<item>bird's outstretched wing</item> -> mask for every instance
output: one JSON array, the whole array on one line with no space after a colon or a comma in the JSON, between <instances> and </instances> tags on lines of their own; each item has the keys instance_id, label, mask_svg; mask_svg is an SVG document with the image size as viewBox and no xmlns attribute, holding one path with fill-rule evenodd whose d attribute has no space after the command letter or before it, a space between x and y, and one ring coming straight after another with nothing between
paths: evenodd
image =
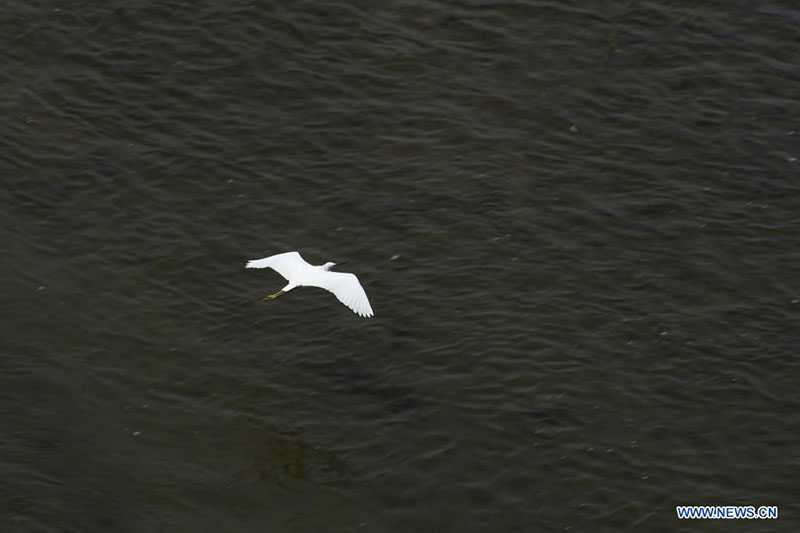
<instances>
[{"instance_id":1,"label":"bird's outstretched wing","mask_svg":"<svg viewBox=\"0 0 800 533\"><path fill-rule=\"evenodd\" d=\"M313 280L313 283L306 282L305 285L314 286L325 289L333 293L337 298L341 302L362 317L370 317L374 314L366 294L357 277L353 273L335 272L328 271L323 275Z\"/></svg>"},{"instance_id":2,"label":"bird's outstretched wing","mask_svg":"<svg viewBox=\"0 0 800 533\"><path fill-rule=\"evenodd\" d=\"M300 255L297 251L291 251L255 260L249 260L246 265L246 268L271 268L277 272L286 279L289 280L290 275L310 266Z\"/></svg>"}]
</instances>

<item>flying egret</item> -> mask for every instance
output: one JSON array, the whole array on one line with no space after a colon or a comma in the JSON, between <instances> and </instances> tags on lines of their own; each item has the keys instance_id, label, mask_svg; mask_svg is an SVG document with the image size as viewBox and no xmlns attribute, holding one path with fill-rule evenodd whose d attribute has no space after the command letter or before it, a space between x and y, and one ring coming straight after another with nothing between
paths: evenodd
<instances>
[{"instance_id":1,"label":"flying egret","mask_svg":"<svg viewBox=\"0 0 800 533\"><path fill-rule=\"evenodd\" d=\"M357 277L351 273L329 271L337 263L327 262L323 265L314 266L306 262L296 250L246 262L246 268L271 268L285 278L289 283L278 292L264 297L262 301L272 300L288 292L297 287L307 286L323 288L333 293L337 299L357 314L363 317L370 317L374 314L366 294Z\"/></svg>"}]
</instances>

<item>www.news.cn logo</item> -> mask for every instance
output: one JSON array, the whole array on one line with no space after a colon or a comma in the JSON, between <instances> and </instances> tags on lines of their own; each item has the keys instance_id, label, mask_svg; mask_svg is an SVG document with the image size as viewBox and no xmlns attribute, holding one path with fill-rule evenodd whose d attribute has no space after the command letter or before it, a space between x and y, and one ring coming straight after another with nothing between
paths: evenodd
<instances>
[{"instance_id":1,"label":"www.news.cn logo","mask_svg":"<svg viewBox=\"0 0 800 533\"><path fill-rule=\"evenodd\" d=\"M778 519L778 506L761 506L757 508L753 506L676 506L677 515L679 519Z\"/></svg>"}]
</instances>

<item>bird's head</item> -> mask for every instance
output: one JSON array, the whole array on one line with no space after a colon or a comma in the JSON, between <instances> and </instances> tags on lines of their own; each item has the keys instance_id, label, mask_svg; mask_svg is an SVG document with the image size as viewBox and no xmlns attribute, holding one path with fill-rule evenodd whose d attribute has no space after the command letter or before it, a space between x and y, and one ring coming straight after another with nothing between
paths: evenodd
<instances>
[{"instance_id":1,"label":"bird's head","mask_svg":"<svg viewBox=\"0 0 800 533\"><path fill-rule=\"evenodd\" d=\"M329 271L333 267L339 265L345 264L346 262L337 263L331 262L326 262L322 267L325 271Z\"/></svg>"}]
</instances>

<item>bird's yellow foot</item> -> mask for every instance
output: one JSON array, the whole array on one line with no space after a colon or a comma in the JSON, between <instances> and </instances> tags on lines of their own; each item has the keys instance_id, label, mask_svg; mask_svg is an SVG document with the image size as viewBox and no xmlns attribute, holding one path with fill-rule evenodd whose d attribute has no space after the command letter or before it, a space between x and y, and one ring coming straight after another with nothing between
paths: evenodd
<instances>
[{"instance_id":1,"label":"bird's yellow foot","mask_svg":"<svg viewBox=\"0 0 800 533\"><path fill-rule=\"evenodd\" d=\"M284 294L286 292L282 290L278 292L267 296L263 298L262 297L262 301L266 301L274 299Z\"/></svg>"}]
</instances>

